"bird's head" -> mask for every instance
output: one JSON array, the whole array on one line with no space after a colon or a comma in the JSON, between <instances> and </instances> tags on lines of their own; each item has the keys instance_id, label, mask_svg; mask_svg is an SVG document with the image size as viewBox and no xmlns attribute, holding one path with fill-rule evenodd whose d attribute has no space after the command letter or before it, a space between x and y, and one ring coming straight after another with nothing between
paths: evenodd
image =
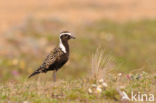
<instances>
[{"instance_id":1,"label":"bird's head","mask_svg":"<svg viewBox=\"0 0 156 103\"><path fill-rule=\"evenodd\" d=\"M67 41L71 39L77 39L73 36L72 35L69 31L64 31L60 33L60 39L63 41Z\"/></svg>"}]
</instances>

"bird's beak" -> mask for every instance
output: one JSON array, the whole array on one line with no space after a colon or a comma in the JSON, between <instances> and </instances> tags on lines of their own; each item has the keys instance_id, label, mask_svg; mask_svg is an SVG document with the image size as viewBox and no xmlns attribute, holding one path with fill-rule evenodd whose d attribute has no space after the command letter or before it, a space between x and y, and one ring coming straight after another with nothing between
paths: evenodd
<instances>
[{"instance_id":1,"label":"bird's beak","mask_svg":"<svg viewBox=\"0 0 156 103\"><path fill-rule=\"evenodd\" d=\"M76 37L75 36L71 36L71 39L76 39Z\"/></svg>"}]
</instances>

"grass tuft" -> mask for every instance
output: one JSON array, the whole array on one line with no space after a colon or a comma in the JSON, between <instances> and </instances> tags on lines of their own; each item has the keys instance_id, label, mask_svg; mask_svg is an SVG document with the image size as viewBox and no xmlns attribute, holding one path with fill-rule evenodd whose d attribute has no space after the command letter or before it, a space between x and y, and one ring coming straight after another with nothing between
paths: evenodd
<instances>
[{"instance_id":1,"label":"grass tuft","mask_svg":"<svg viewBox=\"0 0 156 103\"><path fill-rule=\"evenodd\" d=\"M99 49L97 49L95 54L92 56L91 67L91 75L92 79L99 80L103 78L103 79L106 78L108 71L111 71L113 69L114 63L113 65L113 60L112 56L111 56L107 54L103 51Z\"/></svg>"}]
</instances>

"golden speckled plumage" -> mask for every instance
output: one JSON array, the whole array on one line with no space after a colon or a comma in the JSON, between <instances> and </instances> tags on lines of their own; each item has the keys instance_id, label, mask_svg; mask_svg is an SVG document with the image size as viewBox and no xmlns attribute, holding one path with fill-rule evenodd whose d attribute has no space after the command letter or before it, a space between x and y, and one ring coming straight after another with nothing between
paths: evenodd
<instances>
[{"instance_id":1,"label":"golden speckled plumage","mask_svg":"<svg viewBox=\"0 0 156 103\"><path fill-rule=\"evenodd\" d=\"M50 53L43 62L41 66L30 75L29 78L37 74L42 73L46 73L47 71L56 70L56 71L62 67L68 60L69 56L69 49L68 40L72 38L74 39L74 37L70 35L67 34L70 34L66 32L68 31L64 32L61 32L64 34L60 36L60 38L61 48L60 46L56 48L52 51ZM62 45L65 50L65 53L64 51L63 49L62 51Z\"/></svg>"}]
</instances>

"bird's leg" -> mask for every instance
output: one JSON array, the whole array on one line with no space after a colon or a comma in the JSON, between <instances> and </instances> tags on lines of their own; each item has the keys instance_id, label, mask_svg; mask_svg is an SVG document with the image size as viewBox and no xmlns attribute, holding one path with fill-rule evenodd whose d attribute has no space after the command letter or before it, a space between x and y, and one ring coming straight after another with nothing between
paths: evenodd
<instances>
[{"instance_id":1,"label":"bird's leg","mask_svg":"<svg viewBox=\"0 0 156 103\"><path fill-rule=\"evenodd\" d=\"M53 81L56 82L56 70L54 70L53 73Z\"/></svg>"}]
</instances>

